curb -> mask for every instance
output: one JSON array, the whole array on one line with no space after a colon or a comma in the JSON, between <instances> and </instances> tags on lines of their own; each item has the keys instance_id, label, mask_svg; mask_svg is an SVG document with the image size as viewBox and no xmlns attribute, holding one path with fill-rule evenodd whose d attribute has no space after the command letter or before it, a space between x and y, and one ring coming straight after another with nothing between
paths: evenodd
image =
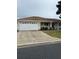
<instances>
[{"instance_id":1,"label":"curb","mask_svg":"<svg viewBox=\"0 0 79 59\"><path fill-rule=\"evenodd\" d=\"M40 46L45 45L54 44L61 43L61 41L55 41L53 42L40 42L34 43L24 44L20 44L16 47L19 48L30 47Z\"/></svg>"}]
</instances>

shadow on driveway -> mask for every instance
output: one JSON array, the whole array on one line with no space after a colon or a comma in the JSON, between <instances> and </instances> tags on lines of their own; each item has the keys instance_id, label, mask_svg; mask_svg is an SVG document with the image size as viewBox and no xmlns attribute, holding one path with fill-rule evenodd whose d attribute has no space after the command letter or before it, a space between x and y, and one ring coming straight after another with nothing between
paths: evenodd
<instances>
[{"instance_id":1,"label":"shadow on driveway","mask_svg":"<svg viewBox=\"0 0 79 59\"><path fill-rule=\"evenodd\" d=\"M55 44L51 44L39 46L31 47L26 48L28 47L21 48L18 48L17 51L17 59L61 59L61 43L57 43Z\"/></svg>"}]
</instances>

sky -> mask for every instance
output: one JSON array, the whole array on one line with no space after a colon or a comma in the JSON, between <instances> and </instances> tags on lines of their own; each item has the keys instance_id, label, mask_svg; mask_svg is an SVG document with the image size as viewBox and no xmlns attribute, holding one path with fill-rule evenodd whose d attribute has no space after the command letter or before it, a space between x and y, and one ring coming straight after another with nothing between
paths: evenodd
<instances>
[{"instance_id":1,"label":"sky","mask_svg":"<svg viewBox=\"0 0 79 59\"><path fill-rule=\"evenodd\" d=\"M20 18L34 16L38 16L48 18L59 18L58 14L57 16L56 13L57 9L56 5L58 1L59 0L17 0L17 18Z\"/></svg>"}]
</instances>

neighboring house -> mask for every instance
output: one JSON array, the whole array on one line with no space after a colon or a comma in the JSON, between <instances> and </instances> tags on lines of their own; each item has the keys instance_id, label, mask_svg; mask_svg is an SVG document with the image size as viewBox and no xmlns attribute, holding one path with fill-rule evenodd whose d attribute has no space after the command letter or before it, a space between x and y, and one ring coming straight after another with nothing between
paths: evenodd
<instances>
[{"instance_id":1,"label":"neighboring house","mask_svg":"<svg viewBox=\"0 0 79 59\"><path fill-rule=\"evenodd\" d=\"M17 30L61 30L61 20L57 19L43 18L43 17L31 16L33 17L29 17L18 19L17 22Z\"/></svg>"}]
</instances>

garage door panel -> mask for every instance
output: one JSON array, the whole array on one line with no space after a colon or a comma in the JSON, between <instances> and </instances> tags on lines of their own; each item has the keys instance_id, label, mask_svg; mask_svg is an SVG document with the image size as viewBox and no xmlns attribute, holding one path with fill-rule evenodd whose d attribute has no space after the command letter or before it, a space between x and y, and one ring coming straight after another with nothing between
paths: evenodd
<instances>
[{"instance_id":1,"label":"garage door panel","mask_svg":"<svg viewBox=\"0 0 79 59\"><path fill-rule=\"evenodd\" d=\"M19 30L38 30L39 28L38 24L19 24Z\"/></svg>"}]
</instances>

